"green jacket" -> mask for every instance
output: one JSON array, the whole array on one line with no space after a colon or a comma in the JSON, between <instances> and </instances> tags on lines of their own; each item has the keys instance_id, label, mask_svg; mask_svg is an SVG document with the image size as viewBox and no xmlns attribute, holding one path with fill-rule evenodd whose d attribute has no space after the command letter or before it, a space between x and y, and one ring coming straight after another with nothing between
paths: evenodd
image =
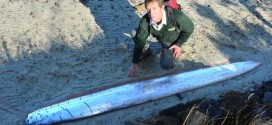
<instances>
[{"instance_id":1,"label":"green jacket","mask_svg":"<svg viewBox=\"0 0 272 125\"><path fill-rule=\"evenodd\" d=\"M135 45L132 62L134 63L138 63L140 61L139 58L147 41L147 37L151 34L159 41L169 46L175 44L179 46L180 46L185 42L186 42L192 33L194 29L194 25L193 23L182 11L178 10L173 10L173 15L176 22L177 26L180 30L180 33L175 30L172 29L176 28L169 22L168 12L167 14L167 9L165 9L166 13L167 21L166 25L163 26L161 30L157 31L153 26L150 26L150 19L147 14L141 18L140 23L137 30L136 36L133 38Z\"/></svg>"}]
</instances>

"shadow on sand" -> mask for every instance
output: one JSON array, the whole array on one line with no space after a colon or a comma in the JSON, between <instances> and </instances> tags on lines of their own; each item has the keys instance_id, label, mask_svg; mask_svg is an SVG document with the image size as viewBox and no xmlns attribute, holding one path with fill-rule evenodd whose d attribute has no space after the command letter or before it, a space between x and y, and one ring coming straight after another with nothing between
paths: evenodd
<instances>
[{"instance_id":1,"label":"shadow on sand","mask_svg":"<svg viewBox=\"0 0 272 125\"><path fill-rule=\"evenodd\" d=\"M229 20L224 20L220 18L217 14L215 10L208 6L201 5L197 3L193 3L195 4L193 5L197 11L199 15L208 19L215 23L218 27L218 32L223 35L214 36L210 35L208 36L210 40L214 45L214 46L218 47L218 50L222 50L221 47L226 47L230 49L237 50L247 51L251 52L256 53L260 51L259 48L263 48L263 49L272 44L272 40L271 42L272 37L267 30L264 29L264 26L252 23L246 19L242 19L241 25L245 26L247 28L243 29L242 29L238 26L238 22L235 21L230 18ZM267 21L255 11L255 8L253 7L248 6L244 1L240 1L241 4L245 6L248 10L248 11L254 15L259 19L266 25L271 28L271 24ZM223 5L227 7L229 6L227 5L236 5L238 4L230 1L228 2L225 1ZM230 52L222 52L224 53L231 56L232 57L236 57ZM229 11L233 11L230 8Z\"/></svg>"}]
</instances>

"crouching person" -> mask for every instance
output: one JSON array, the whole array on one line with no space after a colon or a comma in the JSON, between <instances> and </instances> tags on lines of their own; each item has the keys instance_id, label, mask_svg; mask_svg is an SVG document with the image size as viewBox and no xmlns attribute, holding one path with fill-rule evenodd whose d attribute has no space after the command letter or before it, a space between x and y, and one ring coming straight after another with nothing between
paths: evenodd
<instances>
[{"instance_id":1,"label":"crouching person","mask_svg":"<svg viewBox=\"0 0 272 125\"><path fill-rule=\"evenodd\" d=\"M145 0L145 6L147 10L147 14L142 17L141 19L135 35L133 38L135 45L133 54L132 65L128 74L129 77L135 76L139 71L138 63L146 56L151 54L150 48L146 47L147 42L147 38L150 34L154 37L160 42L162 47L162 51L160 60L160 64L163 69L169 69L173 68L175 64L174 61L179 57L182 50L181 45L188 40L194 29L194 24L182 11L173 9L171 13L169 13L169 9L166 9L164 2L164 0Z\"/></svg>"}]
</instances>

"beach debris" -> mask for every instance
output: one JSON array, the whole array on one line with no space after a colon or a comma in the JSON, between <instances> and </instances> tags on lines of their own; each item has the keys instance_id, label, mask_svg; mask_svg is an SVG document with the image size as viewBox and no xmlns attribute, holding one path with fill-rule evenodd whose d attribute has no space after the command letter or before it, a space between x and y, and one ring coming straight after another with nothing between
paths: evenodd
<instances>
[{"instance_id":1,"label":"beach debris","mask_svg":"<svg viewBox=\"0 0 272 125\"><path fill-rule=\"evenodd\" d=\"M271 95L272 89L270 86L271 81L266 81L260 86L255 90L254 94L250 94L246 92L242 92L232 91L224 94L220 99L216 100L208 98L201 99L192 101L185 103L186 104L181 103L172 107L160 111L159 115L154 118L150 118L147 120L142 120L146 123L151 123L149 125L157 125L159 122L152 123L152 119L159 119L165 117L170 117L172 118L163 120L170 120L162 123L169 123L169 121L174 121L170 119L179 119L170 125L196 125L211 124L228 125L239 124L244 125L248 124L257 125L272 125L272 103L268 101L272 99ZM251 95L248 101L248 95ZM166 124L159 124L162 125L168 125ZM263 87L266 86L266 89Z\"/></svg>"},{"instance_id":2,"label":"beach debris","mask_svg":"<svg viewBox=\"0 0 272 125\"><path fill-rule=\"evenodd\" d=\"M265 92L263 97L262 100L263 103L272 103L272 92Z\"/></svg>"}]
</instances>

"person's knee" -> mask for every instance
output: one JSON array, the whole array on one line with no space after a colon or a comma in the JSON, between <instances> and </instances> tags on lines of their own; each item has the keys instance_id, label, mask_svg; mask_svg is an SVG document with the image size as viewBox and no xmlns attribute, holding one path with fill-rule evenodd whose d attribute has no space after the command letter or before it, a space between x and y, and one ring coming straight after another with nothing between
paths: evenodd
<instances>
[{"instance_id":1,"label":"person's knee","mask_svg":"<svg viewBox=\"0 0 272 125\"><path fill-rule=\"evenodd\" d=\"M166 70L172 69L175 65L173 54L173 52L170 52L172 51L165 48L162 49L162 50L160 62L161 67Z\"/></svg>"}]
</instances>

